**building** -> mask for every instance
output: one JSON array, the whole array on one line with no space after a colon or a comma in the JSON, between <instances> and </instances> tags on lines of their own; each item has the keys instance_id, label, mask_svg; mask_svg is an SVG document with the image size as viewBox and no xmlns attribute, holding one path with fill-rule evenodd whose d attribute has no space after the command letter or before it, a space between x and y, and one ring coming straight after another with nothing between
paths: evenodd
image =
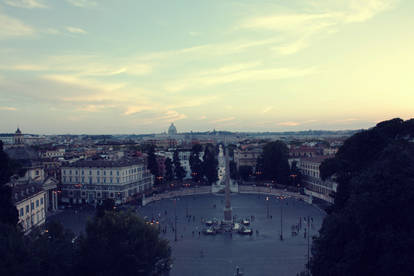
<instances>
[{"instance_id":1,"label":"building","mask_svg":"<svg viewBox=\"0 0 414 276\"><path fill-rule=\"evenodd\" d=\"M234 150L234 161L236 164L238 169L242 166L249 166L253 168L254 172L256 167L258 157L262 154L263 150L262 148L258 147L253 147L255 148L238 149Z\"/></svg>"},{"instance_id":2,"label":"building","mask_svg":"<svg viewBox=\"0 0 414 276\"><path fill-rule=\"evenodd\" d=\"M114 161L108 160L82 160L67 165L63 165L61 169L61 187L62 193L61 198L62 202L73 204L95 204L100 203L106 199L114 199L116 204L120 204L129 201L153 187L153 178L142 159L123 159Z\"/></svg>"},{"instance_id":3,"label":"building","mask_svg":"<svg viewBox=\"0 0 414 276\"><path fill-rule=\"evenodd\" d=\"M175 126L174 127L174 123L171 123L171 124L168 130L168 135L171 136L177 135L177 130Z\"/></svg>"},{"instance_id":4,"label":"building","mask_svg":"<svg viewBox=\"0 0 414 276\"><path fill-rule=\"evenodd\" d=\"M20 129L18 127L14 135L13 140L13 144L16 145L24 145L24 137Z\"/></svg>"},{"instance_id":5,"label":"building","mask_svg":"<svg viewBox=\"0 0 414 276\"><path fill-rule=\"evenodd\" d=\"M13 144L14 138L14 134L12 134L6 133L8 134L2 133L4 134L0 134L0 141L2 141L4 145L9 145Z\"/></svg>"},{"instance_id":6,"label":"building","mask_svg":"<svg viewBox=\"0 0 414 276\"><path fill-rule=\"evenodd\" d=\"M329 179L325 181L321 179L320 174L320 166L323 161L330 156L315 156L313 157L304 157L300 158L299 164L299 168L304 176L305 189L305 193L312 196L319 198L328 202L333 203L334 200L332 194L336 192L337 188L337 183Z\"/></svg>"},{"instance_id":7,"label":"building","mask_svg":"<svg viewBox=\"0 0 414 276\"><path fill-rule=\"evenodd\" d=\"M35 184L24 184L12 187L13 195L13 199L18 212L18 223L22 228L25 233L29 233L34 227L40 227L44 225L46 216L45 205L45 197L46 193L42 188Z\"/></svg>"}]
</instances>

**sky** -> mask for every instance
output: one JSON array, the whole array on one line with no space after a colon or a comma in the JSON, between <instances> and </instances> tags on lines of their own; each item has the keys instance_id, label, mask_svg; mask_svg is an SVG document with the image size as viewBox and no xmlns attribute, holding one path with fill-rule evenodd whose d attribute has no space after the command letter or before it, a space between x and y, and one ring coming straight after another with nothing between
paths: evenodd
<instances>
[{"instance_id":1,"label":"sky","mask_svg":"<svg viewBox=\"0 0 414 276\"><path fill-rule=\"evenodd\" d=\"M165 131L173 121L179 132L217 130L244 131L290 131L316 129L334 130L368 128L381 121L397 117L407 119L414 117L414 0L232 0L150 0L0 0L0 133L12 133L18 125L25 133L53 134L76 133L100 134L159 133Z\"/></svg>"}]
</instances>

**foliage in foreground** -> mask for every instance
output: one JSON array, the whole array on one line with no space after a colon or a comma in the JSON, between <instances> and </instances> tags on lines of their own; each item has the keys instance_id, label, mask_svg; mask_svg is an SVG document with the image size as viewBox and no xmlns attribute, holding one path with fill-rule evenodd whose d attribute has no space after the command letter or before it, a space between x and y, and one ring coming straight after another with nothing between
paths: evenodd
<instances>
[{"instance_id":1,"label":"foliage in foreground","mask_svg":"<svg viewBox=\"0 0 414 276\"><path fill-rule=\"evenodd\" d=\"M325 219L318 238L314 241L313 250L313 257L310 264L310 270L314 276L334 275L338 276L345 275L414 275L414 218L412 211L414 204L414 144L412 140L414 136L414 120L404 121L400 119L396 119L380 123L375 128L358 133L348 139L340 149L334 159L328 160L321 165L321 172L324 177L336 176L339 185L334 204L328 215Z\"/></svg>"}]
</instances>

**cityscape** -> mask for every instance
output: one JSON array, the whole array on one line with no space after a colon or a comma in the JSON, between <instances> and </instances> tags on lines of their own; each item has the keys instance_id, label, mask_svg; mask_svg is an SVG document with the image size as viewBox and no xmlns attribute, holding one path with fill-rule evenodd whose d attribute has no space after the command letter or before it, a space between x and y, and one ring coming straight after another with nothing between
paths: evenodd
<instances>
[{"instance_id":1,"label":"cityscape","mask_svg":"<svg viewBox=\"0 0 414 276\"><path fill-rule=\"evenodd\" d=\"M0 275L154 275L319 276L414 275L414 217L411 213L414 206L414 80L409 73L414 64L413 51L414 3L408 0L261 1L170 1L0 0Z\"/></svg>"}]
</instances>

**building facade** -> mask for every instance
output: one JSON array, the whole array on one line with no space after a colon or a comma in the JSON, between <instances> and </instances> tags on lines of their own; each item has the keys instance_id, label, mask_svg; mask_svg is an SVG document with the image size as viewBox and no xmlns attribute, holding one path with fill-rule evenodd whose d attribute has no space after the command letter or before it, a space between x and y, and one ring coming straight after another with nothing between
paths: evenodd
<instances>
[{"instance_id":1,"label":"building facade","mask_svg":"<svg viewBox=\"0 0 414 276\"><path fill-rule=\"evenodd\" d=\"M252 166L254 172L256 167L258 158L262 153L263 152L262 148L256 147L257 148L245 149L238 149L234 150L234 161L236 164L238 169L242 166Z\"/></svg>"},{"instance_id":2,"label":"building facade","mask_svg":"<svg viewBox=\"0 0 414 276\"><path fill-rule=\"evenodd\" d=\"M300 159L299 164L299 168L304 176L305 188L305 193L312 196L319 198L328 202L333 203L334 200L332 194L336 192L337 188L337 183L331 180L322 180L320 176L320 166L323 161L330 156L317 156L315 157L305 157Z\"/></svg>"},{"instance_id":3,"label":"building facade","mask_svg":"<svg viewBox=\"0 0 414 276\"><path fill-rule=\"evenodd\" d=\"M62 166L61 171L61 187L62 193L61 198L62 202L74 204L95 204L100 203L106 199L113 199L116 204L124 203L133 199L139 194L153 188L153 177L142 160L138 159L127 159L114 161L106 160L83 160L67 165Z\"/></svg>"},{"instance_id":4,"label":"building facade","mask_svg":"<svg viewBox=\"0 0 414 276\"><path fill-rule=\"evenodd\" d=\"M32 185L28 184L26 185L20 185L13 187L14 202L18 212L18 223L22 228L25 233L29 233L34 227L40 227L44 225L46 216L45 203L46 192L37 185Z\"/></svg>"}]
</instances>

